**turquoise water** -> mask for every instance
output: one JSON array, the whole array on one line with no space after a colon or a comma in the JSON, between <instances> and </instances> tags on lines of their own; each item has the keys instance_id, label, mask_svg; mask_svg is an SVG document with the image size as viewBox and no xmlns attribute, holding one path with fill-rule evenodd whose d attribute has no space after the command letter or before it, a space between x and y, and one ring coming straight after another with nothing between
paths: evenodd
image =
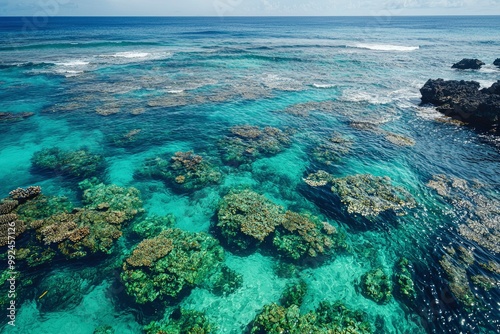
<instances>
[{"instance_id":1,"label":"turquoise water","mask_svg":"<svg viewBox=\"0 0 500 334\"><path fill-rule=\"evenodd\" d=\"M136 188L140 191L146 216L173 214L180 230L213 233L219 201L233 188L248 187L283 207L298 212L307 210L345 232L349 249L318 265L302 265L297 275L309 285L301 311L314 310L321 301L341 301L350 308L366 312L369 321L378 333L492 333L500 331L500 273L488 272L478 263L500 262L499 254L458 232L473 214L473 208L459 205L468 195L460 192L452 199L444 198L426 185L437 173L485 185L478 192L487 197L494 223L489 232L498 237L500 162L498 138L446 121L432 107L420 106L419 88L430 78L477 80L486 88L499 79L500 69L490 64L499 56L498 17L393 17L382 20L363 18L50 18L47 26L25 31L19 18L0 18L0 112L33 112L34 116L18 122L0 122L0 198L5 198L13 188L40 185L45 195L65 196L78 205L82 195L77 185L81 179L36 169L32 164L33 153L55 147L70 151L84 148L105 158L105 169L97 175L104 183ZM31 288L18 310L15 328L2 323L4 333L91 333L100 325L111 325L116 333L140 333L143 326L177 306L204 312L220 333L241 333L267 303L278 302L286 284L294 279L278 277L273 269L278 259L266 249L243 255L227 247L225 264L243 276L243 286L228 296L219 296L200 286L171 305L151 310L125 298L120 277L121 263L139 241L125 230L110 254L99 259L55 262L49 266L36 269L38 285L57 274L80 282L80 287L72 291L80 300L59 310L41 308L39 296L46 290L57 295L59 287ZM336 177L364 174L390 177L393 184L407 189L417 201L405 216L382 215L373 222L350 215L328 189L309 188L302 179L319 170L325 170ZM162 180L136 177L146 158L192 150L221 170L222 182L193 190L181 190ZM234 125L247 125L293 130L290 144L277 154L264 155L240 166L223 161L224 147L218 145ZM361 276L373 268L381 268L391 274L399 257L407 257L413 265L416 297L412 302L398 297L381 306L360 293ZM477 263L466 268L468 277L484 274L497 283L489 292L470 283L477 304L466 306L449 288L453 281L439 262L448 248L465 247L473 252ZM349 151L330 165L314 160L313 148L336 132L353 142ZM488 64L478 71L454 71L450 65L464 57L481 59ZM306 116L286 112L287 108L310 102L329 102L327 108L310 107ZM397 145L387 139L390 133L414 139L414 145ZM133 130L140 130L132 142L118 142ZM101 273L82 274L92 266L102 268ZM362 130L354 122L367 122L374 127ZM34 271L26 268L27 277Z\"/></svg>"}]
</instances>

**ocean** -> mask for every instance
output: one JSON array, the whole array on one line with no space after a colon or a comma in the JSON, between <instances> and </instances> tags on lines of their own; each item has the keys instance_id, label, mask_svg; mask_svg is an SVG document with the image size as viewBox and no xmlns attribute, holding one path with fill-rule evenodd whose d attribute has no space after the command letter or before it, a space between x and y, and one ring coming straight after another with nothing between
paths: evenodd
<instances>
[{"instance_id":1,"label":"ocean","mask_svg":"<svg viewBox=\"0 0 500 334\"><path fill-rule=\"evenodd\" d=\"M94 177L92 183L137 188L142 204L123 225L104 252L92 250L85 256L65 254L63 248L70 244L69 233L50 240L47 231L31 222L16 239L17 288L15 326L8 325L7 270L2 273L2 333L43 334L141 333L145 325L163 319L172 332L191 332L176 323L179 308L200 312L195 318L210 321L213 333L283 333L286 319L316 313L321 302L339 302L360 314L372 333L500 333L500 262L498 243L500 232L500 142L498 137L448 120L431 106L420 106L420 89L428 79L476 80L485 88L500 79L500 69L492 64L500 55L500 17L381 17L49 17L33 23L30 18L0 17L0 111L10 115L0 120L0 198L7 198L14 188L40 185L44 196L59 196L81 209L66 210L75 219L83 209L97 214L116 209L110 198L93 207L81 182ZM169 243L159 231L141 236L136 227L148 217L167 216L176 222L173 226L191 236L197 233L220 242L223 252L222 264L239 278L234 289L220 293L199 277L185 280L180 295L162 297L163 284L149 302L141 304L127 274L133 249L145 238L158 240L153 262L177 250L156 251ZM252 232L224 231L225 209L252 227L260 219L268 225L272 209L249 213L259 200L325 223L343 236L342 247L323 254L323 245L310 246L297 260L292 254L306 237L276 223L264 240L252 239ZM271 303L281 304L282 327L258 327L256 317ZM283 304L283 290L299 281L308 286L301 302ZM453 70L450 65L464 58L479 58L487 64L479 70ZM403 276L411 281L411 294L401 292L401 257L409 263ZM248 209L227 209L247 202L229 195L253 192ZM53 258L41 261L25 255L30 252L52 252ZM150 274L144 290L160 278L145 264L141 270ZM387 299L377 299L371 289L391 288ZM50 205L51 215L33 216L48 225L49 216L64 209ZM368 282L375 271L383 272L383 284ZM13 211L23 220L30 200ZM131 192L115 205L125 211ZM328 172L328 179L312 180L318 171ZM92 231L97 223L76 221ZM239 247L239 237L253 247ZM7 268L7 248L0 258ZM288 268L293 273L285 275L276 268ZM191 151L202 158L179 154Z\"/></svg>"}]
</instances>

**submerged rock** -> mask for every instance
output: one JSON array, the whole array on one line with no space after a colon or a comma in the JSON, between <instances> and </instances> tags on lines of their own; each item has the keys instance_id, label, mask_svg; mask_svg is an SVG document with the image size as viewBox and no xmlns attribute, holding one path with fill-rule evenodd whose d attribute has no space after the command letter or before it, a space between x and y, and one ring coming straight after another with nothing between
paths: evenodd
<instances>
[{"instance_id":1,"label":"submerged rock","mask_svg":"<svg viewBox=\"0 0 500 334\"><path fill-rule=\"evenodd\" d=\"M331 165L341 160L343 156L349 153L353 145L353 141L350 139L339 134L334 133L328 138L321 141L312 151L312 155L315 160L319 162L327 165Z\"/></svg>"},{"instance_id":2,"label":"submerged rock","mask_svg":"<svg viewBox=\"0 0 500 334\"><path fill-rule=\"evenodd\" d=\"M399 295L405 298L413 301L416 297L415 283L414 283L411 269L411 265L407 258L400 258L396 265L395 270L395 281L397 285Z\"/></svg>"},{"instance_id":3,"label":"submerged rock","mask_svg":"<svg viewBox=\"0 0 500 334\"><path fill-rule=\"evenodd\" d=\"M477 59L470 59L464 58L459 62L452 65L452 68L461 69L480 69L485 63Z\"/></svg>"},{"instance_id":4,"label":"submerged rock","mask_svg":"<svg viewBox=\"0 0 500 334\"><path fill-rule=\"evenodd\" d=\"M462 121L481 128L492 129L498 131L498 123L500 120L500 81L498 81L489 88L480 89L480 83L473 81L460 81L437 79L438 80L429 79L420 90L422 97L422 104L432 104L436 106L438 111L457 120Z\"/></svg>"},{"instance_id":5,"label":"submerged rock","mask_svg":"<svg viewBox=\"0 0 500 334\"><path fill-rule=\"evenodd\" d=\"M13 113L9 112L0 112L0 122L19 121L23 120L30 117L34 115L34 113L32 112Z\"/></svg>"}]
</instances>

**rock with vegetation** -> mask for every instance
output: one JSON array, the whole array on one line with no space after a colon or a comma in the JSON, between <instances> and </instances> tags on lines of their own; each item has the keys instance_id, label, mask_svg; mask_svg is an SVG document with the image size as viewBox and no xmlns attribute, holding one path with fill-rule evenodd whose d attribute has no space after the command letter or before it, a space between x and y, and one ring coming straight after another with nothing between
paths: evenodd
<instances>
[{"instance_id":1,"label":"rock with vegetation","mask_svg":"<svg viewBox=\"0 0 500 334\"><path fill-rule=\"evenodd\" d=\"M243 286L243 276L225 265L221 265L220 269L213 275L209 278L206 284L208 289L216 295L221 296L225 296L229 295L233 293Z\"/></svg>"},{"instance_id":2,"label":"rock with vegetation","mask_svg":"<svg viewBox=\"0 0 500 334\"><path fill-rule=\"evenodd\" d=\"M281 305L287 308L291 307L292 305L301 306L305 296L307 292L307 285L304 280L300 280L295 283L291 283L287 284L283 293L280 300Z\"/></svg>"},{"instance_id":3,"label":"rock with vegetation","mask_svg":"<svg viewBox=\"0 0 500 334\"><path fill-rule=\"evenodd\" d=\"M219 146L222 152L222 157L225 162L234 165L238 165L251 163L259 158L274 155L282 151L291 144L290 132L281 130L273 127L268 127L260 128L256 126L244 125L235 126L230 129L230 133L219 142Z\"/></svg>"},{"instance_id":4,"label":"rock with vegetation","mask_svg":"<svg viewBox=\"0 0 500 334\"><path fill-rule=\"evenodd\" d=\"M383 270L379 268L370 271L364 274L361 279L361 290L364 296L380 304L384 304L389 302L392 298L392 284L389 276L385 274Z\"/></svg>"},{"instance_id":5,"label":"rock with vegetation","mask_svg":"<svg viewBox=\"0 0 500 334\"><path fill-rule=\"evenodd\" d=\"M143 240L134 250L124 263L121 278L126 288L126 292L135 299L137 303L142 304L150 302L177 298L183 292L191 289L204 283L215 271L224 258L224 252L217 240L204 233L190 233L177 229L167 229L154 238Z\"/></svg>"},{"instance_id":6,"label":"rock with vegetation","mask_svg":"<svg viewBox=\"0 0 500 334\"><path fill-rule=\"evenodd\" d=\"M221 172L201 156L195 154L191 151L186 152L177 152L169 159L165 159L161 157L148 158L141 169L135 175L139 177L149 177L162 180L178 188L188 190L199 189L211 185L220 183L222 176Z\"/></svg>"},{"instance_id":7,"label":"rock with vegetation","mask_svg":"<svg viewBox=\"0 0 500 334\"><path fill-rule=\"evenodd\" d=\"M87 149L83 149L72 151L68 151L57 148L49 148L34 153L32 160L32 164L34 168L39 170L63 175L69 177L74 177L82 179L99 175L105 169L104 158L100 155L90 153Z\"/></svg>"}]
</instances>

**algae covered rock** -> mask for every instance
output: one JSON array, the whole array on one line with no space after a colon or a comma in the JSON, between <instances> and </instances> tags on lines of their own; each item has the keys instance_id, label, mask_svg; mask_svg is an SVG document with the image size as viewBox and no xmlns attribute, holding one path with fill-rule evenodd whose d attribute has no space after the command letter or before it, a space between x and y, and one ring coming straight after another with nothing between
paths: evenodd
<instances>
[{"instance_id":1,"label":"algae covered rock","mask_svg":"<svg viewBox=\"0 0 500 334\"><path fill-rule=\"evenodd\" d=\"M190 233L177 229L167 229L154 238L142 241L134 250L129 258L124 262L121 277L128 294L134 297L139 304L170 298L176 299L182 291L188 290L203 283L214 273L218 265L224 259L224 252L217 240L204 233Z\"/></svg>"},{"instance_id":2,"label":"algae covered rock","mask_svg":"<svg viewBox=\"0 0 500 334\"><path fill-rule=\"evenodd\" d=\"M216 332L217 327L210 323L204 313L192 310L177 308L167 319L160 321L154 321L144 327L144 332L147 334L207 334Z\"/></svg>"},{"instance_id":3,"label":"algae covered rock","mask_svg":"<svg viewBox=\"0 0 500 334\"><path fill-rule=\"evenodd\" d=\"M173 156L168 159L157 157L147 159L141 169L135 174L139 177L149 177L165 181L177 188L189 190L198 189L202 188L206 186L220 183L222 176L221 172L215 167L201 156L195 154L191 151L186 152L176 152Z\"/></svg>"},{"instance_id":4,"label":"algae covered rock","mask_svg":"<svg viewBox=\"0 0 500 334\"><path fill-rule=\"evenodd\" d=\"M222 152L223 159L226 163L237 165L250 163L262 157L274 155L282 151L291 144L290 134L274 127L268 127L260 128L256 126L244 125L231 127L230 133L219 142L219 146Z\"/></svg>"},{"instance_id":5,"label":"algae covered rock","mask_svg":"<svg viewBox=\"0 0 500 334\"><path fill-rule=\"evenodd\" d=\"M39 151L34 154L32 160L33 167L34 167L42 171L46 171L64 175L70 177L86 178L99 175L104 170L105 166L103 157L99 155L90 153L87 149L83 149L72 151L67 151L57 148L51 148Z\"/></svg>"},{"instance_id":6,"label":"algae covered rock","mask_svg":"<svg viewBox=\"0 0 500 334\"><path fill-rule=\"evenodd\" d=\"M384 304L388 302L392 299L392 284L389 276L385 274L382 269L374 269L362 275L361 282L361 286L363 294L368 298L369 298L380 304Z\"/></svg>"},{"instance_id":7,"label":"algae covered rock","mask_svg":"<svg viewBox=\"0 0 500 334\"><path fill-rule=\"evenodd\" d=\"M221 296L225 296L229 295L233 293L237 290L242 287L243 281L243 277L242 275L223 264L218 271L209 278L206 284L209 290L216 295Z\"/></svg>"}]
</instances>

